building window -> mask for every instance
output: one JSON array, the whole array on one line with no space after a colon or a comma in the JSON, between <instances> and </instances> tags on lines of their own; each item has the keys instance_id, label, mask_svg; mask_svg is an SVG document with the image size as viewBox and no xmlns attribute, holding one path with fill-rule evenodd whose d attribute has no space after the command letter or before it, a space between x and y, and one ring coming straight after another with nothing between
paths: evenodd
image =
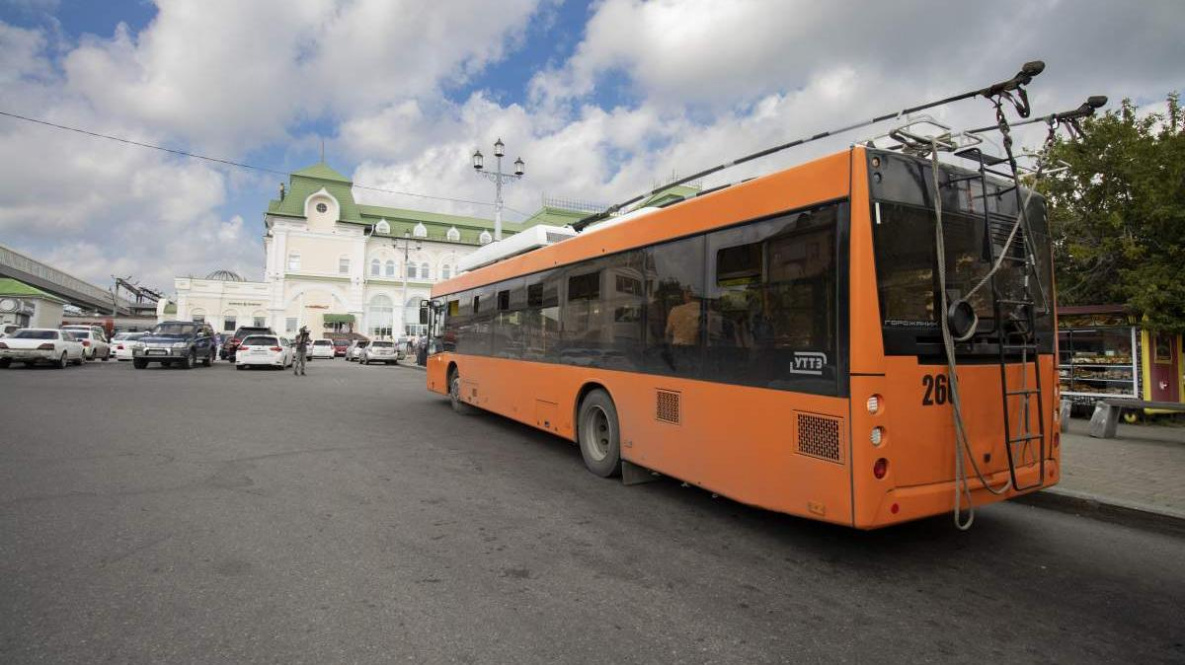
<instances>
[{"instance_id":1,"label":"building window","mask_svg":"<svg viewBox=\"0 0 1185 665\"><path fill-rule=\"evenodd\" d=\"M371 260L370 267L370 275L376 277L381 275L381 262L377 258Z\"/></svg>"},{"instance_id":2,"label":"building window","mask_svg":"<svg viewBox=\"0 0 1185 665\"><path fill-rule=\"evenodd\" d=\"M448 231L446 236L447 240L455 242L460 241L461 235L459 231L456 227L451 227Z\"/></svg>"},{"instance_id":3,"label":"building window","mask_svg":"<svg viewBox=\"0 0 1185 665\"><path fill-rule=\"evenodd\" d=\"M384 295L376 295L370 300L367 319L369 327L369 333L372 337L380 339L392 337L394 307L391 299Z\"/></svg>"},{"instance_id":4,"label":"building window","mask_svg":"<svg viewBox=\"0 0 1185 665\"><path fill-rule=\"evenodd\" d=\"M200 309L193 309L191 315L191 319L194 323L201 324L205 322L205 314L204 310Z\"/></svg>"},{"instance_id":5,"label":"building window","mask_svg":"<svg viewBox=\"0 0 1185 665\"><path fill-rule=\"evenodd\" d=\"M390 225L385 219L378 222L375 226L375 232L380 234L389 235L390 233Z\"/></svg>"},{"instance_id":6,"label":"building window","mask_svg":"<svg viewBox=\"0 0 1185 665\"><path fill-rule=\"evenodd\" d=\"M419 312L423 298L418 296L410 299L405 303L404 318L404 334L411 335L421 335L426 333L427 326L419 324Z\"/></svg>"},{"instance_id":7,"label":"building window","mask_svg":"<svg viewBox=\"0 0 1185 665\"><path fill-rule=\"evenodd\" d=\"M319 203L315 206L318 213L326 213L328 209L327 205L324 203Z\"/></svg>"},{"instance_id":8,"label":"building window","mask_svg":"<svg viewBox=\"0 0 1185 665\"><path fill-rule=\"evenodd\" d=\"M385 267L385 273L387 277L392 277L392 278L396 276L396 263L392 260L387 260Z\"/></svg>"},{"instance_id":9,"label":"building window","mask_svg":"<svg viewBox=\"0 0 1185 665\"><path fill-rule=\"evenodd\" d=\"M417 278L417 267L415 263L409 261L407 265L407 279L413 279Z\"/></svg>"},{"instance_id":10,"label":"building window","mask_svg":"<svg viewBox=\"0 0 1185 665\"><path fill-rule=\"evenodd\" d=\"M293 272L301 270L301 259L300 254L296 252L293 252L288 254L288 271Z\"/></svg>"},{"instance_id":11,"label":"building window","mask_svg":"<svg viewBox=\"0 0 1185 665\"><path fill-rule=\"evenodd\" d=\"M451 266L448 264L444 264L442 267L441 275L444 280L450 279L451 275Z\"/></svg>"},{"instance_id":12,"label":"building window","mask_svg":"<svg viewBox=\"0 0 1185 665\"><path fill-rule=\"evenodd\" d=\"M237 328L237 314L234 312L226 312L223 317L223 332L234 332Z\"/></svg>"},{"instance_id":13,"label":"building window","mask_svg":"<svg viewBox=\"0 0 1185 665\"><path fill-rule=\"evenodd\" d=\"M348 257L339 257L339 274L349 274L350 270L350 261Z\"/></svg>"},{"instance_id":14,"label":"building window","mask_svg":"<svg viewBox=\"0 0 1185 665\"><path fill-rule=\"evenodd\" d=\"M267 327L266 318L266 313L262 312L255 312L253 316L253 327Z\"/></svg>"},{"instance_id":15,"label":"building window","mask_svg":"<svg viewBox=\"0 0 1185 665\"><path fill-rule=\"evenodd\" d=\"M425 262L420 265L420 278L426 280L430 279L430 271L429 264Z\"/></svg>"},{"instance_id":16,"label":"building window","mask_svg":"<svg viewBox=\"0 0 1185 665\"><path fill-rule=\"evenodd\" d=\"M296 332L297 328L298 319L295 317L287 317L286 320L286 332L291 333Z\"/></svg>"},{"instance_id":17,"label":"building window","mask_svg":"<svg viewBox=\"0 0 1185 665\"><path fill-rule=\"evenodd\" d=\"M417 223L413 230L413 235L418 238L424 238L428 236L427 230L424 224L422 223Z\"/></svg>"},{"instance_id":18,"label":"building window","mask_svg":"<svg viewBox=\"0 0 1185 665\"><path fill-rule=\"evenodd\" d=\"M491 234L487 231L483 231L479 237L479 242L483 245L488 244L492 242L492 238Z\"/></svg>"}]
</instances>

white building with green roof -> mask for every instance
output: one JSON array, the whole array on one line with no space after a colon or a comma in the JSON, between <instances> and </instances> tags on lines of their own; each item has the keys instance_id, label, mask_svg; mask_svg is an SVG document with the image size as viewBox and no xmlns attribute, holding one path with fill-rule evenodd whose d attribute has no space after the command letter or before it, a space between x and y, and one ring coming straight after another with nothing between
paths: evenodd
<instances>
[{"instance_id":1,"label":"white building with green roof","mask_svg":"<svg viewBox=\"0 0 1185 665\"><path fill-rule=\"evenodd\" d=\"M419 332L418 311L420 301L428 297L432 283L455 275L459 258L492 241L494 221L481 218L357 204L350 179L321 162L291 174L288 186L281 186L279 198L269 202L265 216L265 282L228 282L224 279L176 278L177 310L169 318L205 320L220 331L233 332L235 327L263 322L282 334L294 332L307 325L315 336L349 330L377 339ZM585 214L546 207L524 223L503 222L503 234L508 236L537 223L568 223ZM403 252L404 238L410 239L410 250Z\"/></svg>"},{"instance_id":2,"label":"white building with green roof","mask_svg":"<svg viewBox=\"0 0 1185 665\"><path fill-rule=\"evenodd\" d=\"M0 278L0 326L33 327L43 327L56 328L61 325L66 301L47 292L12 278Z\"/></svg>"}]
</instances>

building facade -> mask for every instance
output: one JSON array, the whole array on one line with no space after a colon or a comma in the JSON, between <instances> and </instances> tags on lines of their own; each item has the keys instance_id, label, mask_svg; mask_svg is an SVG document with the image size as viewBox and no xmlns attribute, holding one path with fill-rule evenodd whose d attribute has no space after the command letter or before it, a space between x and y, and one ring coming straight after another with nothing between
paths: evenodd
<instances>
[{"instance_id":1,"label":"building facade","mask_svg":"<svg viewBox=\"0 0 1185 665\"><path fill-rule=\"evenodd\" d=\"M264 282L246 282L229 273L214 273L206 278L176 277L176 303L162 304L157 316L162 319L203 320L219 331L231 332L239 325L268 325L281 334L291 334L306 325L315 337L354 331L375 340L422 332L417 311L435 282L455 276L459 258L492 241L493 221L480 218L358 204L353 197L351 180L322 163L293 173L287 186L281 185L280 197L270 202L265 215ZM503 223L503 232L506 237L538 223L567 224L587 213L545 206L523 224Z\"/></svg>"},{"instance_id":2,"label":"building facade","mask_svg":"<svg viewBox=\"0 0 1185 665\"><path fill-rule=\"evenodd\" d=\"M56 328L62 325L65 301L40 289L11 278L0 278L0 325L12 325L24 328L29 327Z\"/></svg>"}]
</instances>

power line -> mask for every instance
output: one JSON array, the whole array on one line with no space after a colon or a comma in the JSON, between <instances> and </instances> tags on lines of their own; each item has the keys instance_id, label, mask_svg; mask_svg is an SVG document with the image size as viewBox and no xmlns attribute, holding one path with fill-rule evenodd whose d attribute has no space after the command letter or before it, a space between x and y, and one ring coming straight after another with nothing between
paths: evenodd
<instances>
[{"instance_id":1,"label":"power line","mask_svg":"<svg viewBox=\"0 0 1185 665\"><path fill-rule=\"evenodd\" d=\"M179 156L260 172L284 176L289 176L289 173L278 170L190 152L102 133L55 123L0 110L0 116L11 118L62 130L130 145L164 152ZM352 184L353 188L384 193L492 207L494 203L422 194L362 185ZM506 208L526 217L526 214L511 208Z\"/></svg>"}]
</instances>

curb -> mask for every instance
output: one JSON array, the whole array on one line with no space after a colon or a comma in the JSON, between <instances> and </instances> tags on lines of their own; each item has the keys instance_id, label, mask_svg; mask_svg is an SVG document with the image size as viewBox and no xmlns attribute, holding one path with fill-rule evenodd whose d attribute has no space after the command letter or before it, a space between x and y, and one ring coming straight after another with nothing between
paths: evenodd
<instances>
[{"instance_id":1,"label":"curb","mask_svg":"<svg viewBox=\"0 0 1185 665\"><path fill-rule=\"evenodd\" d=\"M1155 507L1058 488L1052 488L1018 497L1013 500L1023 504L1074 514L1102 521L1140 528L1146 528L1173 533L1179 535L1185 535L1185 514L1171 509Z\"/></svg>"},{"instance_id":2,"label":"curb","mask_svg":"<svg viewBox=\"0 0 1185 665\"><path fill-rule=\"evenodd\" d=\"M400 367L419 370L420 371L426 372L428 368L414 364L410 365L401 363L398 361L396 361L395 366Z\"/></svg>"}]
</instances>

